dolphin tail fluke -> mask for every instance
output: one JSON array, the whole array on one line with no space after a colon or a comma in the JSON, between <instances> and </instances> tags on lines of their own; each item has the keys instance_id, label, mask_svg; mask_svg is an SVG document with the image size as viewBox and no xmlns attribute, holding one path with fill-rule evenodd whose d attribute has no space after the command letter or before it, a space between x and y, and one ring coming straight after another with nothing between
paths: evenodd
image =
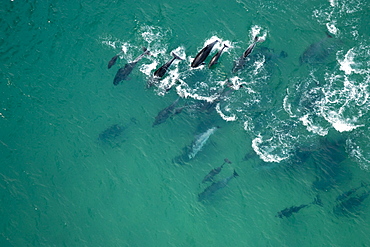
<instances>
[{"instance_id":1,"label":"dolphin tail fluke","mask_svg":"<svg viewBox=\"0 0 370 247\"><path fill-rule=\"evenodd\" d=\"M224 160L224 164L225 163L231 164L232 162L227 158L225 158Z\"/></svg>"},{"instance_id":2,"label":"dolphin tail fluke","mask_svg":"<svg viewBox=\"0 0 370 247\"><path fill-rule=\"evenodd\" d=\"M322 207L323 205L323 203L319 195L317 195L312 203L313 204L314 204L318 205Z\"/></svg>"},{"instance_id":3,"label":"dolphin tail fluke","mask_svg":"<svg viewBox=\"0 0 370 247\"><path fill-rule=\"evenodd\" d=\"M142 48L143 52L143 55L151 55L150 51L145 47Z\"/></svg>"},{"instance_id":4,"label":"dolphin tail fluke","mask_svg":"<svg viewBox=\"0 0 370 247\"><path fill-rule=\"evenodd\" d=\"M176 59L181 60L185 60L183 59L173 52L172 51L172 56Z\"/></svg>"},{"instance_id":5,"label":"dolphin tail fluke","mask_svg":"<svg viewBox=\"0 0 370 247\"><path fill-rule=\"evenodd\" d=\"M238 177L239 176L237 172L234 170L233 175L234 177Z\"/></svg>"},{"instance_id":6,"label":"dolphin tail fluke","mask_svg":"<svg viewBox=\"0 0 370 247\"><path fill-rule=\"evenodd\" d=\"M287 52L283 51L280 52L280 57L282 58L286 58L288 56Z\"/></svg>"},{"instance_id":7,"label":"dolphin tail fluke","mask_svg":"<svg viewBox=\"0 0 370 247\"><path fill-rule=\"evenodd\" d=\"M326 32L327 38L333 38L332 34L330 32L326 31L325 34Z\"/></svg>"},{"instance_id":8,"label":"dolphin tail fluke","mask_svg":"<svg viewBox=\"0 0 370 247\"><path fill-rule=\"evenodd\" d=\"M361 183L361 187L367 187L369 184L363 181Z\"/></svg>"},{"instance_id":9,"label":"dolphin tail fluke","mask_svg":"<svg viewBox=\"0 0 370 247\"><path fill-rule=\"evenodd\" d=\"M132 123L137 124L138 124L138 120L134 117L133 117L130 119Z\"/></svg>"}]
</instances>

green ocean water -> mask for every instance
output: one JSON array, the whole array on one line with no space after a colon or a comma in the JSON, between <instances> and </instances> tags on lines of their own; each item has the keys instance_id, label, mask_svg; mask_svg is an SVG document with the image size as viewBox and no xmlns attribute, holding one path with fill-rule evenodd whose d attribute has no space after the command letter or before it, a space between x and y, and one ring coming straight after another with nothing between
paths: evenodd
<instances>
[{"instance_id":1,"label":"green ocean water","mask_svg":"<svg viewBox=\"0 0 370 247\"><path fill-rule=\"evenodd\" d=\"M370 239L369 167L370 161L369 118L370 46L370 3L358 0L332 1L101 1L90 2L66 1L15 1L4 1L0 10L0 201L0 246L367 246ZM227 79L242 86L218 104L219 110L208 113L189 107L158 126L151 127L158 113L186 92L192 92L189 97L180 99L179 104L187 106L201 102L196 96L209 97L227 86L218 83ZM157 68L171 58L170 51L178 49L185 59L172 67L179 70L173 73L178 80L189 84L176 85L168 92L146 87L148 64L154 64ZM189 64L203 45L214 36L233 45L221 57L218 65L212 69L189 70ZM276 54L269 63L266 56L257 57L256 65L236 75L231 73L233 63L251 43L255 30L265 37L265 41L256 45L253 55L258 55L261 48L266 47ZM210 185L200 183L210 170L223 164L225 157L233 164L225 164L216 181L229 177L235 170L239 175L204 201L198 201L198 195ZM195 157L182 166L172 161L200 135L214 126L219 127ZM155 55L142 59L127 80L116 86L112 82L117 70L140 55L144 45ZM125 126L124 133L107 145L99 141L99 134L114 124ZM300 57L311 44L317 44L312 56L330 53L315 64L300 64ZM283 209L304 204L309 205L289 217L274 217ZM337 195L354 190L346 210L337 212L344 202L336 200ZM108 62L122 47L127 49L113 68L107 69ZM226 121L222 114L235 117L234 121ZM318 196L324 205L311 204ZM288 56L278 56L283 50Z\"/></svg>"}]
</instances>

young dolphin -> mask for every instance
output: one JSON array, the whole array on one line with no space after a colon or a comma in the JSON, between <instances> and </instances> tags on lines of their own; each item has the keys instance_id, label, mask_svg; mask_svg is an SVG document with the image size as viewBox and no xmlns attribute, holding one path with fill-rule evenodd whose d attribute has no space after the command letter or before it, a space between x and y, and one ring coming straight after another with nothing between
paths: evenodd
<instances>
[{"instance_id":1,"label":"young dolphin","mask_svg":"<svg viewBox=\"0 0 370 247\"><path fill-rule=\"evenodd\" d=\"M118 70L115 76L113 83L114 85L118 85L121 81L126 79L127 77L132 71L138 62L146 55L150 55L150 52L144 46L143 48L143 53L134 60L134 61L127 64L123 67Z\"/></svg>"},{"instance_id":2,"label":"young dolphin","mask_svg":"<svg viewBox=\"0 0 370 247\"><path fill-rule=\"evenodd\" d=\"M215 182L213 183L205 189L202 193L198 194L198 201L206 200L210 198L215 192L227 186L227 185L232 178L239 176L236 172L235 169L233 173L231 176L230 176L218 182Z\"/></svg>"},{"instance_id":3,"label":"young dolphin","mask_svg":"<svg viewBox=\"0 0 370 247\"><path fill-rule=\"evenodd\" d=\"M224 159L224 163L219 167L213 169L206 175L202 181L202 183L204 183L208 181L212 182L215 175L217 175L221 170L225 164L226 163L231 164L232 162L226 158Z\"/></svg>"},{"instance_id":4,"label":"young dolphin","mask_svg":"<svg viewBox=\"0 0 370 247\"><path fill-rule=\"evenodd\" d=\"M210 53L216 43L220 41L217 40L213 42L204 47L196 56L191 64L191 67L195 68L202 64Z\"/></svg>"},{"instance_id":5,"label":"young dolphin","mask_svg":"<svg viewBox=\"0 0 370 247\"><path fill-rule=\"evenodd\" d=\"M112 57L110 61L108 63L108 69L110 69L116 62L118 58L123 52L123 51L122 49L119 53Z\"/></svg>"},{"instance_id":6,"label":"young dolphin","mask_svg":"<svg viewBox=\"0 0 370 247\"><path fill-rule=\"evenodd\" d=\"M218 63L218 61L224 49L225 48L227 47L228 49L228 47L225 43L221 50L218 51L213 57L209 63L208 67L210 68L212 66Z\"/></svg>"},{"instance_id":7,"label":"young dolphin","mask_svg":"<svg viewBox=\"0 0 370 247\"><path fill-rule=\"evenodd\" d=\"M168 69L174 61L174 60L179 59L179 60L183 60L183 59L179 57L179 56L172 52L171 55L172 53L173 58L154 72L154 76L159 77L159 78L163 77L165 73L166 73Z\"/></svg>"}]
</instances>

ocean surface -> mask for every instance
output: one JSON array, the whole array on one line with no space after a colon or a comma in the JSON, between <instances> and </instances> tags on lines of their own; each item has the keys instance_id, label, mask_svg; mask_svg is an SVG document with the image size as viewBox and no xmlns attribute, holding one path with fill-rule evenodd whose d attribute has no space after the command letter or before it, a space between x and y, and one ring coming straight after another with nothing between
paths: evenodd
<instances>
[{"instance_id":1,"label":"ocean surface","mask_svg":"<svg viewBox=\"0 0 370 247\"><path fill-rule=\"evenodd\" d=\"M33 1L3 0L0 15L0 246L302 246L369 246L370 238L370 87L370 2L365 0L295 1L282 0L146 1ZM112 85L117 71L136 60L143 52L144 46L150 53L139 60L129 75L117 85ZM196 68L190 66L199 51L216 39L216 44L204 64ZM176 59L162 78L153 80L153 73L172 58L172 51L183 60ZM255 43L254 51L242 61L245 65L237 71L232 69L245 50ZM217 64L208 69L208 62L226 44ZM108 70L108 63L116 54L117 62ZM210 175L210 181L201 182L211 170L220 167Z\"/></svg>"}]
</instances>

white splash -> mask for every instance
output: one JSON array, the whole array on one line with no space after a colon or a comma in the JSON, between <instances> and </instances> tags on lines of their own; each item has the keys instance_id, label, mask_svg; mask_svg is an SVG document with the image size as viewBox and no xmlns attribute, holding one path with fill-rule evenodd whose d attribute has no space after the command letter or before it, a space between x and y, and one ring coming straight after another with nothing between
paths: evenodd
<instances>
[{"instance_id":1,"label":"white splash","mask_svg":"<svg viewBox=\"0 0 370 247\"><path fill-rule=\"evenodd\" d=\"M308 131L315 133L321 136L324 136L328 134L328 130L323 128L320 126L314 125L313 121L309 119L309 114L307 114L300 118L299 119L302 123L306 127Z\"/></svg>"},{"instance_id":2,"label":"white splash","mask_svg":"<svg viewBox=\"0 0 370 247\"><path fill-rule=\"evenodd\" d=\"M330 22L326 23L327 30L331 33L335 35L339 34L338 33L338 30L336 26L334 25L336 24L335 21Z\"/></svg>"},{"instance_id":3,"label":"white splash","mask_svg":"<svg viewBox=\"0 0 370 247\"><path fill-rule=\"evenodd\" d=\"M331 6L334 7L338 4L337 3L336 0L329 0Z\"/></svg>"},{"instance_id":4,"label":"white splash","mask_svg":"<svg viewBox=\"0 0 370 247\"><path fill-rule=\"evenodd\" d=\"M217 112L222 118L223 119L226 121L236 121L237 118L235 114L230 115L232 116L227 116L221 111L220 107L220 103L217 103L216 107L215 108ZM229 110L231 109L227 109L225 110Z\"/></svg>"},{"instance_id":5,"label":"white splash","mask_svg":"<svg viewBox=\"0 0 370 247\"><path fill-rule=\"evenodd\" d=\"M264 142L261 136L259 136L252 140L252 148L261 159L266 162L276 162L278 163L287 158L289 157L280 157L280 156L276 154L272 154L276 149L276 147L274 146L270 146L260 147ZM269 139L268 138L267 142L271 141L272 139L273 138Z\"/></svg>"},{"instance_id":6,"label":"white splash","mask_svg":"<svg viewBox=\"0 0 370 247\"><path fill-rule=\"evenodd\" d=\"M154 61L150 64L144 64L140 66L140 71L148 76L150 76L152 72L152 71L156 69L158 64L156 61Z\"/></svg>"},{"instance_id":7,"label":"white splash","mask_svg":"<svg viewBox=\"0 0 370 247\"><path fill-rule=\"evenodd\" d=\"M287 88L287 95L284 97L283 102L283 108L289 115L289 116L293 118L293 117L297 117L292 111L292 107L290 103L288 102L289 98L289 88Z\"/></svg>"},{"instance_id":8,"label":"white splash","mask_svg":"<svg viewBox=\"0 0 370 247\"><path fill-rule=\"evenodd\" d=\"M354 48L351 48L345 55L343 60L338 59L338 61L340 65L340 70L344 71L346 75L350 75L351 73L357 71L351 67L355 64L354 60L355 54L353 51Z\"/></svg>"},{"instance_id":9,"label":"white splash","mask_svg":"<svg viewBox=\"0 0 370 247\"><path fill-rule=\"evenodd\" d=\"M365 126L363 125L356 125L352 123L357 121L357 119L356 117L352 117L352 119L348 118L344 118L340 113L333 111L322 111L322 116L330 123L331 123L334 128L339 132L351 131L359 127Z\"/></svg>"}]
</instances>

